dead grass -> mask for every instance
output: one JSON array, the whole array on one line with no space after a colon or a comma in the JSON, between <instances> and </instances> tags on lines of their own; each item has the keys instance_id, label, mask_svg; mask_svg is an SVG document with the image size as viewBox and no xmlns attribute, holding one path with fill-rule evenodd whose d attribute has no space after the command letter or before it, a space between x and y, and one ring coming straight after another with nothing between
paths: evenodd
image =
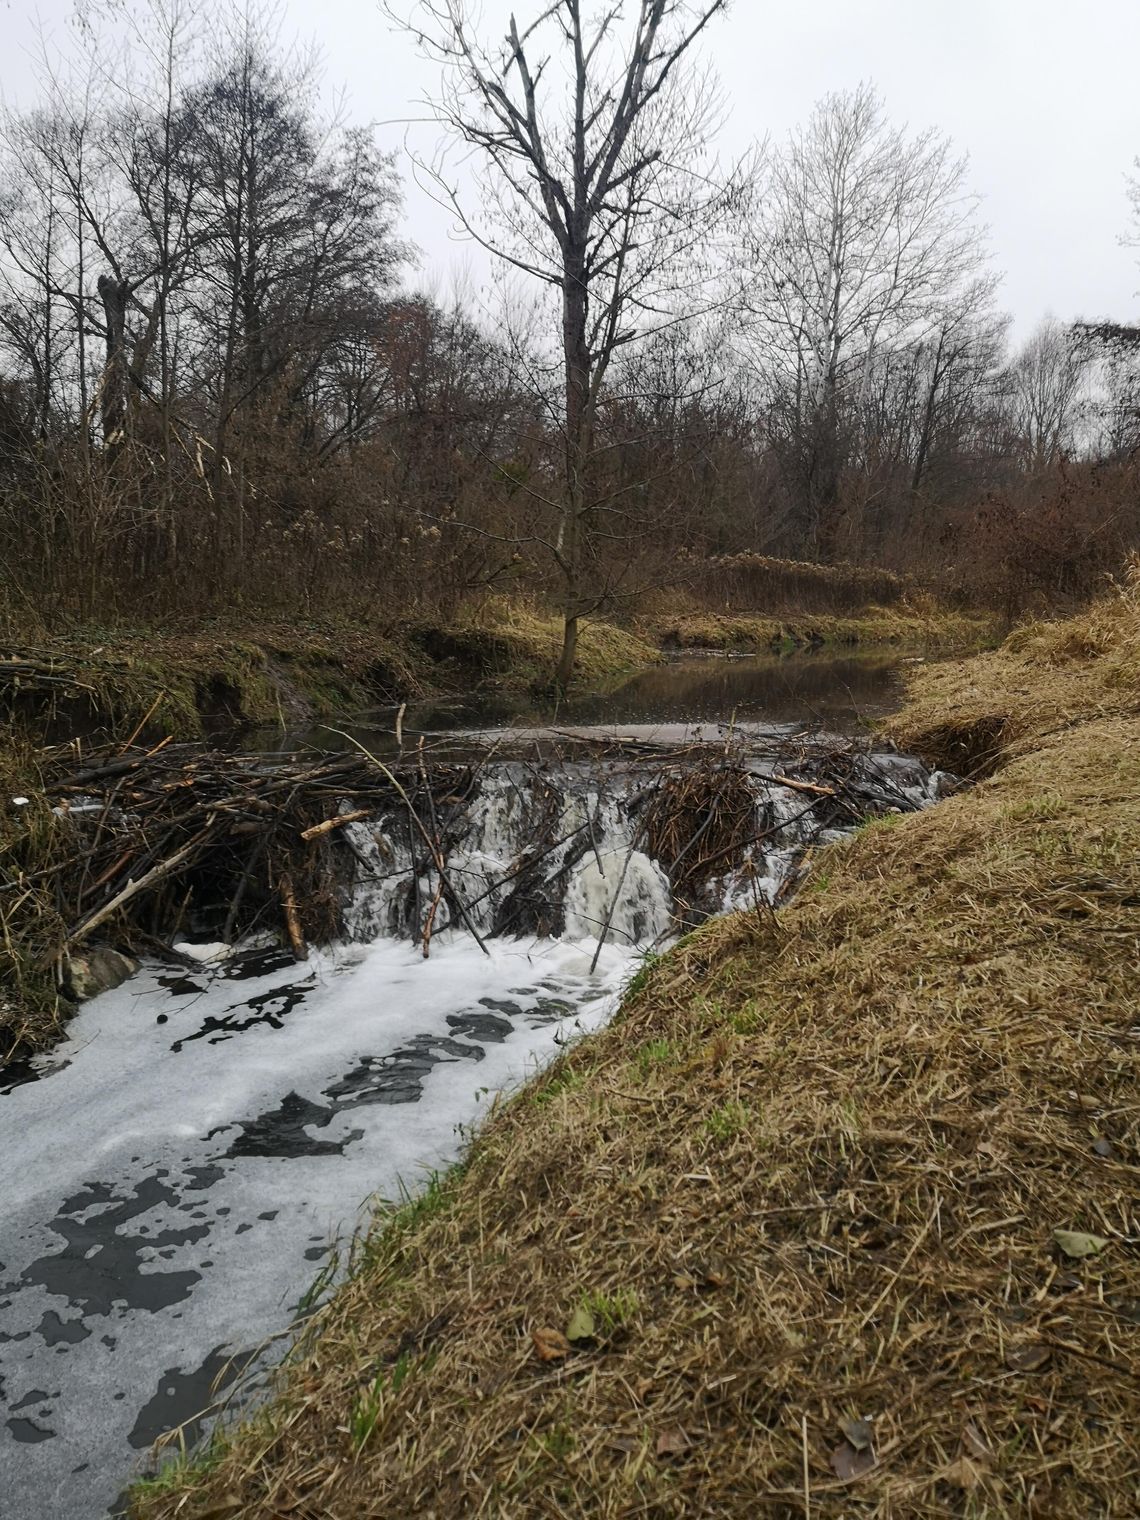
<instances>
[{"instance_id":1,"label":"dead grass","mask_svg":"<svg viewBox=\"0 0 1140 1520\"><path fill-rule=\"evenodd\" d=\"M900 601L914 588L902 577L885 569L847 564L823 564L784 560L747 552L720 556L698 562L689 581L710 602L739 609L750 608L767 611L857 613L870 606L889 605Z\"/></svg>"},{"instance_id":2,"label":"dead grass","mask_svg":"<svg viewBox=\"0 0 1140 1520\"><path fill-rule=\"evenodd\" d=\"M0 648L0 661L12 656L41 663L46 678L38 683L22 677L9 681L0 662L0 707L40 739L50 731L65 739L94 732L124 739L142 721L150 732L182 738L198 737L211 717L243 723L301 722L311 718L420 694L426 688L401 646L383 633L351 624L297 624L288 626L267 623L254 628L210 626L180 630L82 628L48 637L12 638Z\"/></svg>"},{"instance_id":3,"label":"dead grass","mask_svg":"<svg viewBox=\"0 0 1140 1520\"><path fill-rule=\"evenodd\" d=\"M412 636L431 657L451 663L462 674L483 685L522 686L549 683L561 650L562 619L525 602L491 597L444 627L422 627ZM659 651L637 634L603 621L587 621L582 626L574 681L581 686L593 685L655 662Z\"/></svg>"},{"instance_id":4,"label":"dead grass","mask_svg":"<svg viewBox=\"0 0 1140 1520\"><path fill-rule=\"evenodd\" d=\"M918 648L975 649L993 638L995 626L993 618L955 612L928 603L906 603L881 607L869 606L857 614L809 613L764 614L708 611L686 598L674 598L672 607L652 606L638 619L638 629L668 650L707 649L739 653L807 647L902 644Z\"/></svg>"},{"instance_id":5,"label":"dead grass","mask_svg":"<svg viewBox=\"0 0 1140 1520\"><path fill-rule=\"evenodd\" d=\"M968 660L937 665L925 672L906 709L889 724L891 736L901 747L966 776L989 775L1004 758L1035 746L1041 737L1095 717L1131 716L1140 713L1140 562L1135 562L1123 586L1075 618L1027 624L1013 631L997 651Z\"/></svg>"},{"instance_id":6,"label":"dead grass","mask_svg":"<svg viewBox=\"0 0 1140 1520\"><path fill-rule=\"evenodd\" d=\"M198 1468L138 1495L139 1516L449 1517L893 1517L1134 1517L1140 1485L1135 1431L1140 1412L1140 1113L1136 1011L1140 982L1140 705L1120 677L1140 650L1125 602L1095 614L1114 630L1091 656L1078 628L1039 630L955 673L926 669L896 733L930 733L942 700L1010 725L1016 744L991 779L929 813L869 827L830 853L826 870L781 917L740 915L702 929L642 976L613 1027L571 1051L486 1127L466 1166L363 1246L358 1273L311 1326L268 1409Z\"/></svg>"}]
</instances>

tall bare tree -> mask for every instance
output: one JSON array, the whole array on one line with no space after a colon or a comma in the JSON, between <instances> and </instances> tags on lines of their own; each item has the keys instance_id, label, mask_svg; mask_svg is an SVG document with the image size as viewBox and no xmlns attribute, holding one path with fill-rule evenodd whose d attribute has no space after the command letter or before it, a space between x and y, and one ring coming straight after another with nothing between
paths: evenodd
<instances>
[{"instance_id":1,"label":"tall bare tree","mask_svg":"<svg viewBox=\"0 0 1140 1520\"><path fill-rule=\"evenodd\" d=\"M544 0L522 26L512 14L506 38L495 49L477 37L464 0L423 0L403 22L444 70L443 92L430 104L452 135L481 154L481 187L491 214L480 220L439 165L434 180L468 232L510 264L550 286L560 296L559 351L563 394L552 409L565 443L560 491L533 495L536 515L554 518L532 535L553 556L562 581L563 640L555 681L564 688L573 674L581 619L597 607L613 585L610 564L623 533L625 504L594 488L598 407L613 355L637 338L704 306L709 270L703 256L711 231L730 202L735 182L720 180L707 154L721 114L716 87L692 62L698 40L728 0L612 0L590 19L583 0Z\"/></svg>"},{"instance_id":2,"label":"tall bare tree","mask_svg":"<svg viewBox=\"0 0 1140 1520\"><path fill-rule=\"evenodd\" d=\"M1053 316L1045 317L1021 347L1007 373L1008 392L1012 426L1026 467L1031 473L1044 471L1077 446L1084 417L1084 389L1087 376L1088 352L1075 333Z\"/></svg>"},{"instance_id":3,"label":"tall bare tree","mask_svg":"<svg viewBox=\"0 0 1140 1520\"><path fill-rule=\"evenodd\" d=\"M850 427L867 401L878 360L886 353L936 339L964 288L977 283L986 255L976 218L977 198L967 191L967 160L956 156L948 139L931 130L912 136L889 123L879 93L867 83L853 91L829 95L816 106L806 127L795 130L782 148L772 152L750 239L751 278L746 295L754 354L770 395L777 440L794 459L799 476L801 520L795 525L805 548L818 550L826 517L836 503Z\"/></svg>"}]
</instances>

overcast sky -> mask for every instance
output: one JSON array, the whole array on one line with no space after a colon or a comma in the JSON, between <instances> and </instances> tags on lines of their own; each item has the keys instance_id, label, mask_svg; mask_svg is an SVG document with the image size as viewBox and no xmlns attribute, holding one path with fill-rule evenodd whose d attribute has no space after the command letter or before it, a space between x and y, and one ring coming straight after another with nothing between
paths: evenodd
<instances>
[{"instance_id":1,"label":"overcast sky","mask_svg":"<svg viewBox=\"0 0 1140 1520\"><path fill-rule=\"evenodd\" d=\"M1140 97L1135 78L1140 51L1140 0L827 0L735 0L727 16L709 31L706 51L720 73L731 111L722 142L726 157L767 133L780 138L826 93L870 79L880 88L892 120L943 129L970 156L972 184L982 195L996 266L1005 273L1003 301L1023 335L1046 310L1062 318L1108 316L1124 321L1140 318L1138 253L1118 246L1130 218L1124 179L1140 149ZM352 117L378 123L381 143L401 149L405 128L394 123L419 113L416 100L435 83L435 73L417 55L410 39L392 31L374 0L284 0L283 35L319 44L329 94L342 88ZM36 50L37 26L62 45L70 43L73 0L0 0L0 89L9 104L26 104L31 97L29 54ZM444 283L466 266L477 283L486 271L483 257L453 239L447 217L406 177L406 230L424 253L420 282L434 276ZM509 0L483 0L484 31L489 40L501 34ZM539 0L513 0L520 22L535 12ZM416 127L416 145L429 149L436 129Z\"/></svg>"}]
</instances>

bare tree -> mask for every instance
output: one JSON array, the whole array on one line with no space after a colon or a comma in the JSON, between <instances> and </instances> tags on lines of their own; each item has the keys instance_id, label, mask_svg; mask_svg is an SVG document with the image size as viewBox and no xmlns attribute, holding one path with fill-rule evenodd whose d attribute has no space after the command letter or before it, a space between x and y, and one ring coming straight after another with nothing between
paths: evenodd
<instances>
[{"instance_id":1,"label":"bare tree","mask_svg":"<svg viewBox=\"0 0 1140 1520\"><path fill-rule=\"evenodd\" d=\"M1047 469L1078 445L1084 410L1083 406L1088 354L1072 330L1050 315L1043 319L1019 351L1006 375L1013 431L1019 442L1025 466L1032 474Z\"/></svg>"},{"instance_id":2,"label":"bare tree","mask_svg":"<svg viewBox=\"0 0 1140 1520\"><path fill-rule=\"evenodd\" d=\"M709 272L701 256L735 186L718 181L706 154L719 120L719 101L711 79L691 66L696 42L728 0L612 0L591 21L581 0L545 0L522 28L512 15L507 36L496 50L476 38L464 0L422 0L405 24L444 68L443 93L430 104L453 136L480 151L489 216L480 222L437 164L434 181L468 232L500 257L551 287L561 298L559 343L562 395L551 411L564 436L561 490L533 496L536 516L551 514L554 523L532 535L554 557L562 582L563 642L554 680L564 688L573 674L581 618L596 609L614 583L608 564L626 527L625 501L608 499L594 487L598 407L611 359L632 340L701 308Z\"/></svg>"},{"instance_id":3,"label":"bare tree","mask_svg":"<svg viewBox=\"0 0 1140 1520\"><path fill-rule=\"evenodd\" d=\"M770 396L776 439L793 458L800 476L799 534L806 548L818 550L823 521L836 503L850 426L868 399L877 361L886 353L935 340L964 289L977 282L986 256L976 218L977 198L966 191L967 160L954 156L950 141L932 130L912 136L888 123L880 95L866 83L854 91L826 96L782 149L773 152L750 237L752 277L746 295L753 352Z\"/></svg>"}]
</instances>

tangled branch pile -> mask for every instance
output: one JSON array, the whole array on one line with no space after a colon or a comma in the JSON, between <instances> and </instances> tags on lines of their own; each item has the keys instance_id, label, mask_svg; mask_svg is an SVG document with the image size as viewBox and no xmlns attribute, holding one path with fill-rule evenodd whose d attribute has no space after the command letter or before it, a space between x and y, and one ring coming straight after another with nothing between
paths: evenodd
<instances>
[{"instance_id":1,"label":"tangled branch pile","mask_svg":"<svg viewBox=\"0 0 1140 1520\"><path fill-rule=\"evenodd\" d=\"M0 949L21 1005L5 1011L7 1053L45 1042L60 1014L56 989L67 986L67 957L98 934L110 935L120 945L170 956L170 943L193 921L195 933L211 932L227 942L265 928L279 929L300 957L307 941L328 942L340 932L339 870L332 846L341 824L407 797L409 807L433 816L436 797L448 797L452 807L463 806L476 782L472 767L403 765L403 782L359 753L289 757L228 754L193 745L161 745L153 749L96 749L77 767L71 748L40 756L37 788L3 799L5 825L0 841Z\"/></svg>"}]
</instances>

